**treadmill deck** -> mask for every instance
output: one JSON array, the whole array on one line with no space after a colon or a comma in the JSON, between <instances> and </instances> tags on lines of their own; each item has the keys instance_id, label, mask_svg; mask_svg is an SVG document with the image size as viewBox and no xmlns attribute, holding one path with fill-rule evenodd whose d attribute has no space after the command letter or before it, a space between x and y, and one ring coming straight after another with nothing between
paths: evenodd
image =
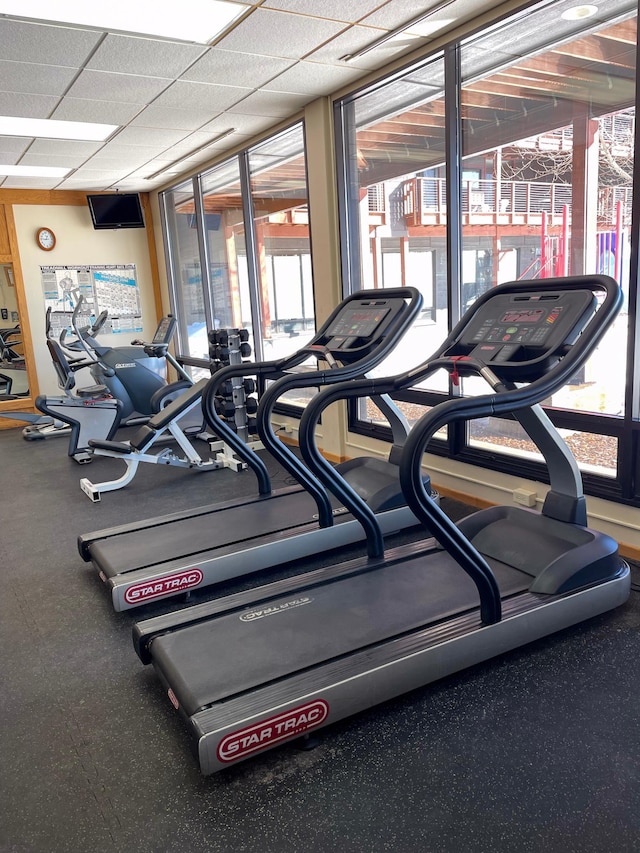
<instances>
[{"instance_id":1,"label":"treadmill deck","mask_svg":"<svg viewBox=\"0 0 640 853\"><path fill-rule=\"evenodd\" d=\"M296 593L283 598L257 600L249 609L237 610L154 638L151 645L154 664L163 675L184 711L190 715L211 704L306 669L477 607L478 594L474 583L446 552L433 550L407 561L395 564L387 564L333 581L300 587ZM496 562L491 563L503 597L526 590L531 582L529 575Z\"/></svg>"}]
</instances>

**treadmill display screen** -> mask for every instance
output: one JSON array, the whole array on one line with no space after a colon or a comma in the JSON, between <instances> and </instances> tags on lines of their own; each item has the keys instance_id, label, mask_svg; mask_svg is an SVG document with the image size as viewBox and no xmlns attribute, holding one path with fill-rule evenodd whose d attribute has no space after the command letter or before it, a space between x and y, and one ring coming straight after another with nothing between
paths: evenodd
<instances>
[{"instance_id":1,"label":"treadmill display screen","mask_svg":"<svg viewBox=\"0 0 640 853\"><path fill-rule=\"evenodd\" d=\"M538 323L545 317L547 312L541 308L530 310L511 310L504 314L501 320L502 323Z\"/></svg>"},{"instance_id":2,"label":"treadmill display screen","mask_svg":"<svg viewBox=\"0 0 640 853\"><path fill-rule=\"evenodd\" d=\"M361 307L355 308L347 308L341 313L327 333L330 337L355 337L366 338L371 336L388 313L390 308L377 306Z\"/></svg>"}]
</instances>

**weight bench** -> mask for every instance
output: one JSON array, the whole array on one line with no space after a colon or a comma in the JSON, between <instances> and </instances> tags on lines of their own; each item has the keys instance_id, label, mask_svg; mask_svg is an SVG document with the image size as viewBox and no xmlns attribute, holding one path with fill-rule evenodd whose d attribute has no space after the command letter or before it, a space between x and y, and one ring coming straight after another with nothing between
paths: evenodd
<instances>
[{"instance_id":1,"label":"weight bench","mask_svg":"<svg viewBox=\"0 0 640 853\"><path fill-rule=\"evenodd\" d=\"M202 470L213 470L228 466L237 471L247 468L246 464L233 455L232 451L221 441L210 441L210 449L216 453L216 457L205 460L200 456L179 424L179 420L201 403L202 394L210 379L203 378L178 396L136 431L128 441L90 440L89 444L95 455L121 459L127 468L121 478L94 484L87 478L80 479L81 490L94 502L99 501L101 493L121 489L132 481L141 462ZM149 452L153 445L162 440L166 441L169 437L173 438L184 453L183 457L178 456L170 447L155 453Z\"/></svg>"}]
</instances>

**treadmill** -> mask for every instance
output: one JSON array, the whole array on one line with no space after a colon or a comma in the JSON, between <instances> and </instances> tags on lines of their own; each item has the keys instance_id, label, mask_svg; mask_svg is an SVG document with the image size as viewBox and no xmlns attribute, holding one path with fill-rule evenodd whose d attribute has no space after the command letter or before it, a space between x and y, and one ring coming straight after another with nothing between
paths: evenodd
<instances>
[{"instance_id":1,"label":"treadmill","mask_svg":"<svg viewBox=\"0 0 640 853\"><path fill-rule=\"evenodd\" d=\"M270 420L278 397L294 388L316 387L363 377L389 355L421 311L422 299L416 288L395 288L382 291L361 291L348 297L338 306L309 344L285 359L228 366L216 372L204 390L202 404L207 425L252 469L258 480L258 494L249 498L214 504L80 535L77 544L84 561L91 561L110 590L115 611L121 611L185 594L212 584L361 541L366 534L346 508L336 501L275 433ZM390 421L394 441L388 460L366 457L348 460L338 466L378 518L382 534L390 534L420 523L408 506L400 489L398 462L410 427L396 406L385 394L374 400ZM256 421L262 444L301 484L273 492L264 461L215 414L215 395L229 378L250 374L271 382L261 396ZM317 370L296 370L310 356L316 357ZM429 477L425 475L425 486L430 489Z\"/></svg>"},{"instance_id":2,"label":"treadmill","mask_svg":"<svg viewBox=\"0 0 640 853\"><path fill-rule=\"evenodd\" d=\"M567 383L594 350L619 309L622 295L614 280L602 275L510 283L495 287L477 300L435 355L421 367L391 379L361 380L326 388L309 403L300 424L302 456L328 487L336 491L367 530L368 556L137 623L133 630L134 648L144 664L152 663L171 701L186 723L202 773L211 773L481 661L527 643L623 604L630 593L630 572L611 537L586 527L586 507L577 463L538 403ZM335 399L399 391L442 368L454 376L483 376L492 392L478 397L452 399L435 406L414 426L402 452L401 481L409 505L436 536L385 552L375 516L322 457L315 444L314 427L324 407ZM537 443L549 467L550 489L541 513L518 506L490 507L453 524L429 496L422 483L421 464L428 441L442 425L466 419L513 413Z\"/></svg>"}]
</instances>

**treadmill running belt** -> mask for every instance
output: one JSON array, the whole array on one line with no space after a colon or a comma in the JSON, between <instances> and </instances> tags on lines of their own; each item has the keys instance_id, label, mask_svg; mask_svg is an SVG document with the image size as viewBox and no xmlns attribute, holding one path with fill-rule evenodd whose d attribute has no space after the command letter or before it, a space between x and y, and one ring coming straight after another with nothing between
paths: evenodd
<instances>
[{"instance_id":1,"label":"treadmill running belt","mask_svg":"<svg viewBox=\"0 0 640 853\"><path fill-rule=\"evenodd\" d=\"M286 598L257 600L250 610L228 613L154 638L151 647L154 666L165 678L185 712L190 715L212 703L446 617L478 606L478 595L474 583L445 551L432 551L407 561L307 588L303 586ZM501 564L492 564L503 597L527 589L531 580L529 576Z\"/></svg>"},{"instance_id":2,"label":"treadmill running belt","mask_svg":"<svg viewBox=\"0 0 640 853\"><path fill-rule=\"evenodd\" d=\"M312 498L302 490L280 495L276 493L264 499L234 506L230 508L216 507L205 513L97 540L91 544L91 559L109 577L149 566L154 566L176 559L188 558L209 551L223 554L226 548L236 552L236 543L242 543L244 548L250 547L252 538L267 535L299 525L313 523L317 507Z\"/></svg>"}]
</instances>

